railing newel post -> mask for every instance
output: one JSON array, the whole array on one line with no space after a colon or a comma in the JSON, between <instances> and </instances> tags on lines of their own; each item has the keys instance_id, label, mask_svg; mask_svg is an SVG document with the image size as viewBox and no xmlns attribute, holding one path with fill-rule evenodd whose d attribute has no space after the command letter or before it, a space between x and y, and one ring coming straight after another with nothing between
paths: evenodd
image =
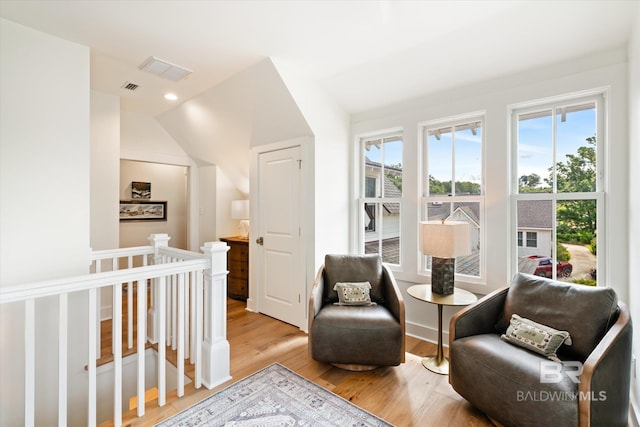
<instances>
[{"instance_id":1,"label":"railing newel post","mask_svg":"<svg viewBox=\"0 0 640 427\"><path fill-rule=\"evenodd\" d=\"M225 242L205 242L201 249L210 263L210 267L204 271L204 338L202 346L202 385L210 389L230 379L230 349L226 334L226 317L227 312L226 305L227 283L227 253L230 248Z\"/></svg>"}]
</instances>

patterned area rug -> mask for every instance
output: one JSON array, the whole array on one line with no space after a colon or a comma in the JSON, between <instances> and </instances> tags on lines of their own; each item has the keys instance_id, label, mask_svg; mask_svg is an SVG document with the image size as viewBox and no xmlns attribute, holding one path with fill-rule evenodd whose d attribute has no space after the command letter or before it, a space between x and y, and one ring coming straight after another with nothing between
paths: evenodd
<instances>
[{"instance_id":1,"label":"patterned area rug","mask_svg":"<svg viewBox=\"0 0 640 427\"><path fill-rule=\"evenodd\" d=\"M389 423L359 408L339 396L332 393L279 364L276 363L249 376L207 398L188 409L158 424L157 427L182 426L186 427L203 426L258 426L262 427L281 426L356 426L360 427L371 426L392 426Z\"/></svg>"}]
</instances>

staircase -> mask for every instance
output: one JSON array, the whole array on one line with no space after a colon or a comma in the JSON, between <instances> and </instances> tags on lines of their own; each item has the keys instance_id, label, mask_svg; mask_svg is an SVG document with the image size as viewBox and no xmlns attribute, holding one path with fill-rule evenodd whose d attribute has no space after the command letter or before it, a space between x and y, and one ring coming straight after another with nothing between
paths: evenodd
<instances>
[{"instance_id":1,"label":"staircase","mask_svg":"<svg viewBox=\"0 0 640 427\"><path fill-rule=\"evenodd\" d=\"M0 308L20 312L24 319L24 344L17 347L24 358L24 404L22 408L10 408L9 414L2 414L3 421L18 425L81 425L94 426L111 418L111 425L120 426L132 396L138 402L147 401L149 389L157 388L156 405L162 407L174 388L176 398L184 397L185 387L199 389L203 384L208 390L229 379L229 346L226 336L226 253L229 247L223 242L204 243L201 254L169 247L167 234L154 234L149 237L150 246L91 252L91 273L81 276L0 288ZM110 321L100 321L100 297L102 288L111 288L113 297ZM36 375L41 366L57 358L58 375ZM48 341L54 336L58 345L42 353L43 344L36 342L44 334ZM56 325L41 313L44 306L51 307L58 314ZM52 382L56 382L57 396L40 396L43 390L52 390ZM144 415L146 405L136 405L135 413L139 417ZM79 354L85 354L83 366L74 366ZM86 387L86 393L77 394L78 387ZM167 364L164 360L173 360L173 365ZM79 337L74 331L84 330Z\"/></svg>"}]
</instances>

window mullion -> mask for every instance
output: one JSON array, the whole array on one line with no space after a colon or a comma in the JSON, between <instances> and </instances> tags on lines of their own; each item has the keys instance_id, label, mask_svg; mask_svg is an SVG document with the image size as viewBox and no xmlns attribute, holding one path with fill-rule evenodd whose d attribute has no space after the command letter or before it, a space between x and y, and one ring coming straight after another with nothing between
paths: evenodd
<instances>
[{"instance_id":1,"label":"window mullion","mask_svg":"<svg viewBox=\"0 0 640 427\"><path fill-rule=\"evenodd\" d=\"M456 126L452 126L451 129L452 138L451 149L452 153L451 154L451 163L452 161L451 168L452 172L451 181L451 195L456 195L457 193L455 189L456 179L456 171L455 167L456 161L455 162L456 154L455 146L456 144Z\"/></svg>"},{"instance_id":2,"label":"window mullion","mask_svg":"<svg viewBox=\"0 0 640 427\"><path fill-rule=\"evenodd\" d=\"M553 107L551 111L552 117L551 123L552 141L552 194L558 194L557 183L557 138L556 131L557 133L556 124L556 107Z\"/></svg>"}]
</instances>

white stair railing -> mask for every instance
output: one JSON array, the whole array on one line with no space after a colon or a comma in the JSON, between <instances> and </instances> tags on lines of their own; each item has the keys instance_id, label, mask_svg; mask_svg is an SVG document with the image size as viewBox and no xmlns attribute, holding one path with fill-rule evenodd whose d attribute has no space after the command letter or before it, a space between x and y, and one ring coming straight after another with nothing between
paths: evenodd
<instances>
[{"instance_id":1,"label":"white stair railing","mask_svg":"<svg viewBox=\"0 0 640 427\"><path fill-rule=\"evenodd\" d=\"M97 360L100 354L100 318L99 293L102 288L111 287L113 291L112 318L112 343L114 386L113 393L113 422L116 427L122 425L123 404L122 306L123 284L127 290L127 344L130 349L133 345L133 312L137 310L137 414L142 417L145 412L145 354L147 342L157 343L157 371L155 377L158 390L158 405L163 406L166 402L165 344L170 344L177 352L177 393L180 398L184 393L184 362L193 363L195 372L194 385L197 389L203 384L210 389L230 379L229 346L226 336L226 253L229 248L225 242L210 242L201 247L203 254L168 247L169 237L165 234L150 235L150 246L92 252L92 274L10 287L0 287L0 304L23 304L25 320L24 426L35 425L36 404L35 393L39 378L35 378L36 344L35 339L38 320L35 310L35 301L45 297L58 296L58 354L60 371L58 385L58 426L66 426L68 418L67 408L78 408L74 402L68 402L67 365L69 352L87 352L88 405L86 409L87 426L97 425L97 401L109 398L97 395ZM88 292L88 315L88 349L68 348L68 323L76 320L68 318L68 296L77 292ZM151 290L151 305L147 311L147 286ZM134 287L137 294L137 306L132 308Z\"/></svg>"}]
</instances>

